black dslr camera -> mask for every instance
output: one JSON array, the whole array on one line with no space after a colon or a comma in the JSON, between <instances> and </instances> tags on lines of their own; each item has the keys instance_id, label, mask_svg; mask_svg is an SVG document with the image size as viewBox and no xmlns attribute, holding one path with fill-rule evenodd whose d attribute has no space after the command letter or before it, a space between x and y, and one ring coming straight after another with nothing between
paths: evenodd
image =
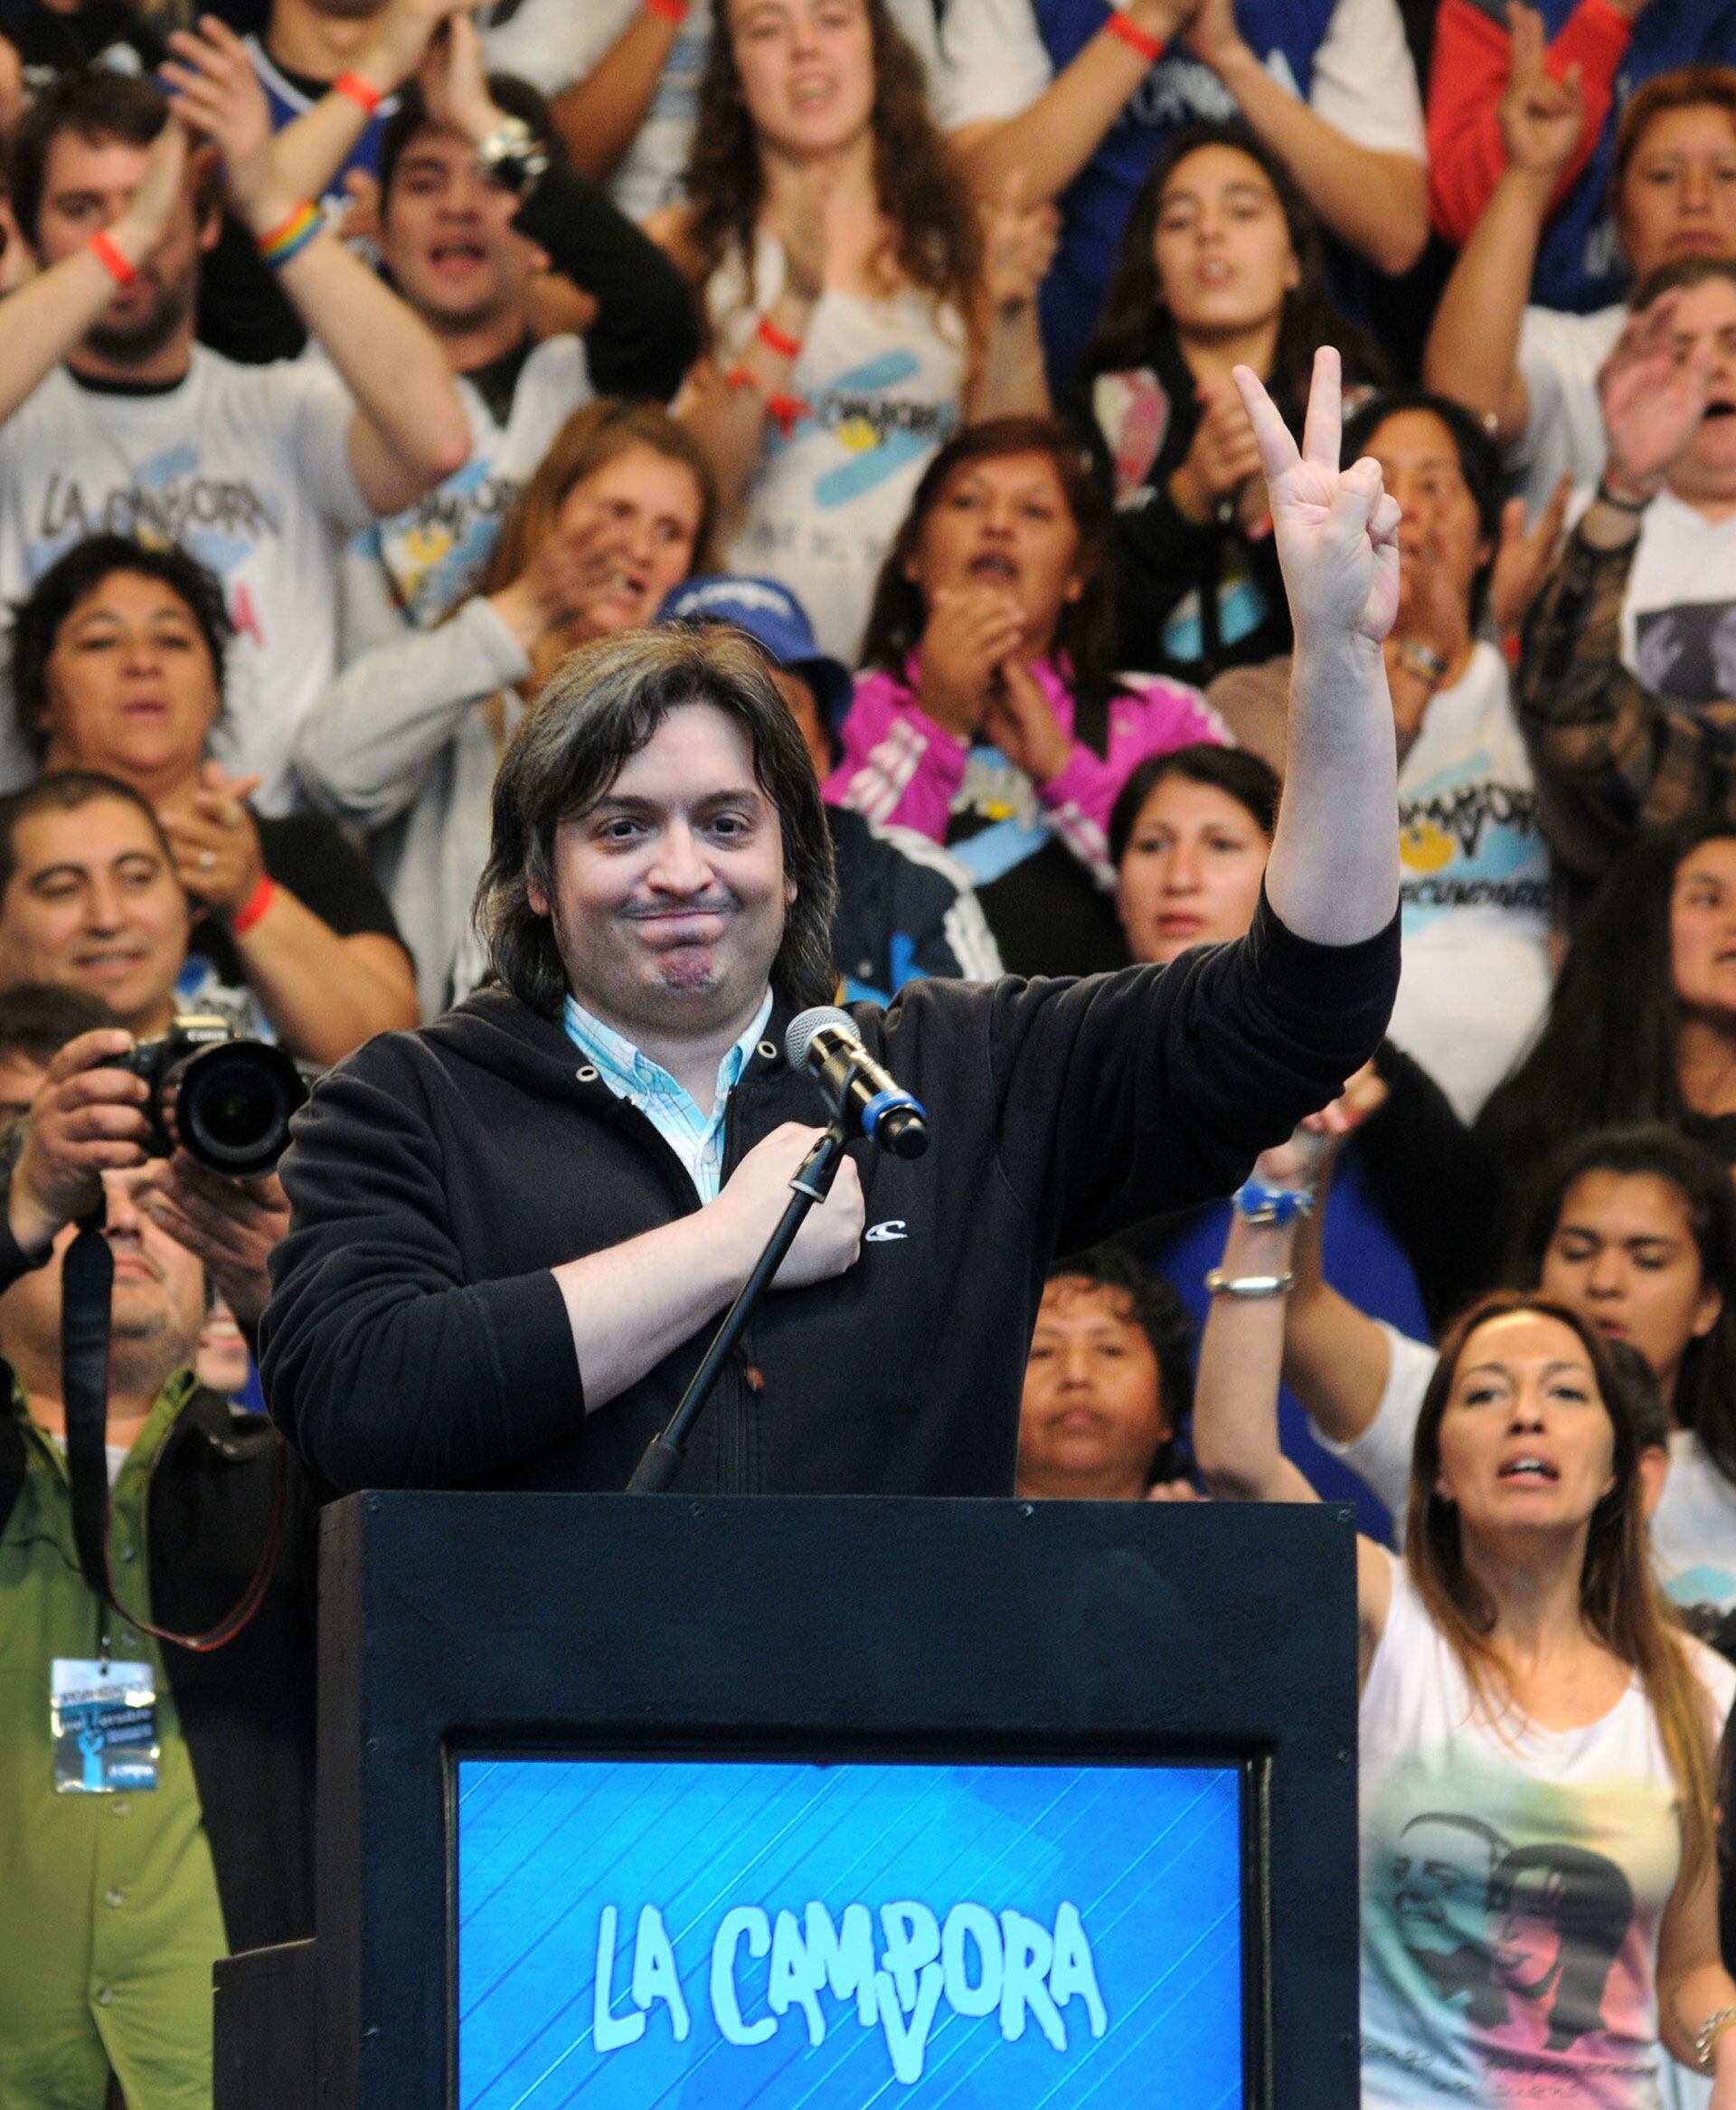
<instances>
[{"instance_id":1,"label":"black dslr camera","mask_svg":"<svg viewBox=\"0 0 1736 2110\"><path fill-rule=\"evenodd\" d=\"M256 1177L273 1170L288 1142L290 1116L307 1100L307 1089L293 1060L279 1046L237 1037L228 1020L214 1014L177 1015L165 1036L141 1043L114 1064L143 1078L151 1092L145 1112L153 1130L152 1153L168 1155L178 1146L212 1170L236 1178Z\"/></svg>"}]
</instances>

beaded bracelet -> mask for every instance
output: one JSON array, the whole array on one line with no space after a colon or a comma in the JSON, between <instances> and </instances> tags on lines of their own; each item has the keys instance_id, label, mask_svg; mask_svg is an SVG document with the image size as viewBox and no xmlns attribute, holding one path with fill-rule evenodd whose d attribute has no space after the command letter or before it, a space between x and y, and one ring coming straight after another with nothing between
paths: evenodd
<instances>
[{"instance_id":1,"label":"beaded bracelet","mask_svg":"<svg viewBox=\"0 0 1736 2110\"><path fill-rule=\"evenodd\" d=\"M325 224L318 206L304 201L280 226L257 238L257 250L262 260L273 270L278 270L312 241Z\"/></svg>"},{"instance_id":2,"label":"beaded bracelet","mask_svg":"<svg viewBox=\"0 0 1736 2110\"><path fill-rule=\"evenodd\" d=\"M372 118L384 99L383 92L355 72L344 72L331 82L331 91L344 97L357 105L366 118Z\"/></svg>"},{"instance_id":3,"label":"beaded bracelet","mask_svg":"<svg viewBox=\"0 0 1736 2110\"><path fill-rule=\"evenodd\" d=\"M125 289L130 286L137 277L137 268L123 253L106 232L99 232L90 237L87 246L119 288Z\"/></svg>"},{"instance_id":4,"label":"beaded bracelet","mask_svg":"<svg viewBox=\"0 0 1736 2110\"><path fill-rule=\"evenodd\" d=\"M1105 29L1150 62L1155 62L1162 57L1165 48L1164 41L1141 28L1118 8L1113 8L1104 25Z\"/></svg>"}]
</instances>

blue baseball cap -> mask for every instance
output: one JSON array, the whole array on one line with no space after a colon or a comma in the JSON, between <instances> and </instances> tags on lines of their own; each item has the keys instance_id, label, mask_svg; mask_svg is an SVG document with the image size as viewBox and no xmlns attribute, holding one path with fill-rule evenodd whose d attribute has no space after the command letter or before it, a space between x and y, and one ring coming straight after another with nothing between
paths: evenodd
<instances>
[{"instance_id":1,"label":"blue baseball cap","mask_svg":"<svg viewBox=\"0 0 1736 2110\"><path fill-rule=\"evenodd\" d=\"M853 677L843 663L819 652L808 618L799 601L782 584L768 577L715 574L691 579L675 590L660 607L656 621L724 621L744 630L783 668L806 679L814 691L825 722L835 731L840 726L853 699Z\"/></svg>"}]
</instances>

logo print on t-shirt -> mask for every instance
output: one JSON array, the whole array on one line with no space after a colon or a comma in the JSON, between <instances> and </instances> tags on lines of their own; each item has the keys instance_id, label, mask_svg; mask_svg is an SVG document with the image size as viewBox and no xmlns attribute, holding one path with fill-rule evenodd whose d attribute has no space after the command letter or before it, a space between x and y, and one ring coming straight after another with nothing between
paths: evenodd
<instances>
[{"instance_id":1,"label":"logo print on t-shirt","mask_svg":"<svg viewBox=\"0 0 1736 2110\"><path fill-rule=\"evenodd\" d=\"M788 440L769 426L766 444L772 453L816 433L830 432L853 458L826 468L816 478L812 494L818 507L834 510L862 497L909 463L943 442L956 420L954 405L888 397L883 392L920 374L920 362L909 350L888 352L836 375L792 423Z\"/></svg>"},{"instance_id":2,"label":"logo print on t-shirt","mask_svg":"<svg viewBox=\"0 0 1736 2110\"><path fill-rule=\"evenodd\" d=\"M1736 601L1685 603L1636 614L1634 669L1646 686L1687 704L1704 704L1736 696Z\"/></svg>"},{"instance_id":3,"label":"logo print on t-shirt","mask_svg":"<svg viewBox=\"0 0 1736 2110\"><path fill-rule=\"evenodd\" d=\"M1460 2011L1471 2025L1552 2051L1566 2049L1583 2037L1612 2027L1602 2008L1609 1974L1634 1921L1633 1888L1621 1868L1601 1854L1557 1840L1514 1847L1483 1821L1458 1812L1431 1812L1417 1815L1404 1829L1390 1865L1392 1912L1403 1946L1442 2002L1464 2004Z\"/></svg>"}]
</instances>

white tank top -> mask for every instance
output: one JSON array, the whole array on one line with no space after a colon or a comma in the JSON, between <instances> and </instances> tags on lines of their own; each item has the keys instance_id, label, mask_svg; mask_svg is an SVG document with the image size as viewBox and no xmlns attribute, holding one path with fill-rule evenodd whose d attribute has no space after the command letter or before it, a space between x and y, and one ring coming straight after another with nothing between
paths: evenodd
<instances>
[{"instance_id":1,"label":"white tank top","mask_svg":"<svg viewBox=\"0 0 1736 2110\"><path fill-rule=\"evenodd\" d=\"M822 649L854 667L878 571L926 465L958 421L968 361L967 329L958 311L913 289L883 298L826 290L816 304L787 388L805 406L787 436L768 419L760 456L746 494L744 515L724 554L729 570L776 577L803 601ZM763 231L757 241L751 289L737 262L725 264L706 285L706 306L718 362L725 370L740 357L761 315L782 289L786 264L780 244Z\"/></svg>"},{"instance_id":2,"label":"white tank top","mask_svg":"<svg viewBox=\"0 0 1736 2110\"><path fill-rule=\"evenodd\" d=\"M1447 2103L1491 2107L1573 2104L1581 2110L1656 2110L1660 2102L1656 1971L1659 1924L1676 1878L1681 1846L1677 1791L1652 1709L1637 1677L1610 1712L1588 1727L1555 1733L1508 1722L1505 1737L1473 1711L1468 1683L1453 1650L1430 1622L1401 1562L1394 1561L1392 1605L1360 1706L1363 2110L1409 2110ZM1708 1735L1729 1711L1736 1672L1696 1642L1689 1644L1709 1698Z\"/></svg>"}]
</instances>

